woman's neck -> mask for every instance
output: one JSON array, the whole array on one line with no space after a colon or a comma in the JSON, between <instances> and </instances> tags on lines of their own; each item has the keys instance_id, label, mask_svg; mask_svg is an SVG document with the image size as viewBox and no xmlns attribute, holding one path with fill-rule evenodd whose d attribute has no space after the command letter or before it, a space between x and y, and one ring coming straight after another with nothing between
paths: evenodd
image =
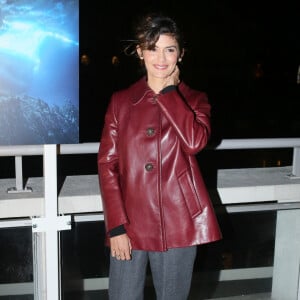
<instances>
[{"instance_id":1,"label":"woman's neck","mask_svg":"<svg viewBox=\"0 0 300 300\"><path fill-rule=\"evenodd\" d=\"M164 87L164 80L160 78L147 78L147 83L150 88L157 94L159 94L159 93Z\"/></svg>"}]
</instances>

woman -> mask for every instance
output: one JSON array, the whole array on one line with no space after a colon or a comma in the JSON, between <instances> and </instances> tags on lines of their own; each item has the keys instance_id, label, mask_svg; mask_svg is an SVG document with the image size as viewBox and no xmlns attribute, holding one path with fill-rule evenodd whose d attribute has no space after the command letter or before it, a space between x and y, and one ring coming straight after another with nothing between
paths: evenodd
<instances>
[{"instance_id":1,"label":"woman","mask_svg":"<svg viewBox=\"0 0 300 300\"><path fill-rule=\"evenodd\" d=\"M177 64L183 59L184 54L183 41L176 23L171 18L158 14L150 14L142 19L136 29L136 42L134 50L145 67L146 75L126 89L115 92L112 96L105 118L98 156L98 166L100 187L102 196L106 227L111 254L109 280L109 295L111 300L143 299L143 294L147 265L149 261L157 299L164 300L187 299L190 288L195 258L198 245L215 241L221 238L219 226L196 160L195 155L206 146L210 135L210 105L204 92L194 90L180 80L180 71Z\"/></svg>"}]
</instances>

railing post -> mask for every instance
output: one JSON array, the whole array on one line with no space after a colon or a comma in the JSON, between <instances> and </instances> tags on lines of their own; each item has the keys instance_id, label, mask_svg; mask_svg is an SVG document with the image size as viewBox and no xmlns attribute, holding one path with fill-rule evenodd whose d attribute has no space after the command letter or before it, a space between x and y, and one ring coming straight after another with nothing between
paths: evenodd
<instances>
[{"instance_id":1,"label":"railing post","mask_svg":"<svg viewBox=\"0 0 300 300\"><path fill-rule=\"evenodd\" d=\"M276 234L274 254L273 274L271 299L278 300L300 300L299 296L300 294L299 280L300 276L299 264L300 254L300 244L299 240L300 232L300 212L298 208L293 210L280 210L277 212L276 229Z\"/></svg>"},{"instance_id":2,"label":"railing post","mask_svg":"<svg viewBox=\"0 0 300 300\"><path fill-rule=\"evenodd\" d=\"M35 300L61 300L60 263L60 247L59 243L60 233L61 230L71 230L71 216L58 216L57 177L57 150L56 145L44 145L44 204L45 202L44 217L33 218L32 223L32 231L35 236L34 241L36 241L35 252L39 257L36 257L37 262L36 273L36 282L40 284L35 285Z\"/></svg>"},{"instance_id":3,"label":"railing post","mask_svg":"<svg viewBox=\"0 0 300 300\"><path fill-rule=\"evenodd\" d=\"M300 147L294 147L293 152L293 165L292 176L298 178L300 178Z\"/></svg>"},{"instance_id":4,"label":"railing post","mask_svg":"<svg viewBox=\"0 0 300 300\"><path fill-rule=\"evenodd\" d=\"M22 160L22 156L15 156L15 169L16 185L15 187L11 187L7 189L7 193L13 193L28 192L32 192L32 188L28 187L24 187L23 178L23 171Z\"/></svg>"}]
</instances>

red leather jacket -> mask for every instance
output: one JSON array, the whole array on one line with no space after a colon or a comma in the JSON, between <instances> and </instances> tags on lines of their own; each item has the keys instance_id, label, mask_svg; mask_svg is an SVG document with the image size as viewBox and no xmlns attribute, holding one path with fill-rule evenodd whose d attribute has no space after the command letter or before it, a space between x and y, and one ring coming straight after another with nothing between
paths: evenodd
<instances>
[{"instance_id":1,"label":"red leather jacket","mask_svg":"<svg viewBox=\"0 0 300 300\"><path fill-rule=\"evenodd\" d=\"M98 154L98 165L100 188L102 197L105 221L107 231L124 224L127 233L131 240L132 247L137 250L164 251L170 248L183 247L216 241L222 237L215 214L196 159L194 155L206 146L210 135L210 106L205 93L191 89L182 81L177 88L165 93L155 94L148 86L146 80L142 78L127 89L113 93L107 112Z\"/></svg>"}]
</instances>

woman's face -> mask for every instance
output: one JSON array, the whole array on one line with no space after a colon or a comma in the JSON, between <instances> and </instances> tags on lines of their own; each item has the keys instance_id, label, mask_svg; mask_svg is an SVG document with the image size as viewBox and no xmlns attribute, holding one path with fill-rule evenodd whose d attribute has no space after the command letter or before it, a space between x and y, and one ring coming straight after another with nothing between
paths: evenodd
<instances>
[{"instance_id":1,"label":"woman's face","mask_svg":"<svg viewBox=\"0 0 300 300\"><path fill-rule=\"evenodd\" d=\"M172 36L165 34L159 36L159 38L154 49L152 50L142 50L138 47L138 53L144 60L145 66L147 73L148 80L161 78L163 79L170 75L174 70L180 55L179 51L179 46L176 40Z\"/></svg>"}]
</instances>

